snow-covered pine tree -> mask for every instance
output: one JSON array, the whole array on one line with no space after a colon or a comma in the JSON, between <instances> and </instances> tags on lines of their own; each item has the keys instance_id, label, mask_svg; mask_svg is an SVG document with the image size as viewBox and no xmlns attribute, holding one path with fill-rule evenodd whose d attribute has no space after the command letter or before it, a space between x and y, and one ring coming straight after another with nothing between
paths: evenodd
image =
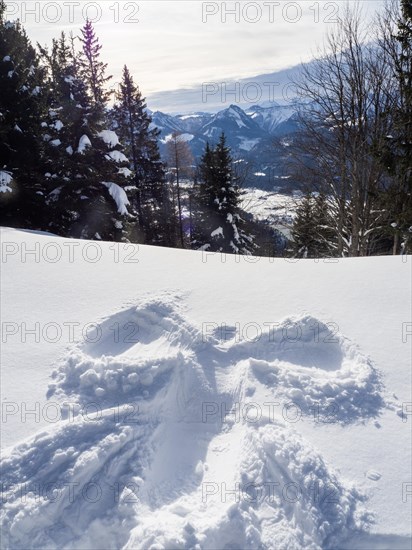
<instances>
[{"instance_id":1,"label":"snow-covered pine tree","mask_svg":"<svg viewBox=\"0 0 412 550\"><path fill-rule=\"evenodd\" d=\"M139 88L135 83L129 69L125 66L114 106L112 110L113 126L125 147L125 151L130 161L134 191L131 195L131 201L138 214L138 222L135 227L134 238L137 242L170 246L175 244L175 228L176 222L170 200L169 192L165 182L165 171L159 154L158 141L159 131L151 126L152 120L147 110L146 102Z\"/></svg>"},{"instance_id":2,"label":"snow-covered pine tree","mask_svg":"<svg viewBox=\"0 0 412 550\"><path fill-rule=\"evenodd\" d=\"M239 190L234 179L232 167L232 160L230 150L227 146L225 136L223 132L215 148L211 149L208 143L199 167L199 180L194 199L194 213L193 244L194 248L212 251L249 255L254 251L255 247L252 236L247 234L244 230L239 207Z\"/></svg>"},{"instance_id":3,"label":"snow-covered pine tree","mask_svg":"<svg viewBox=\"0 0 412 550\"><path fill-rule=\"evenodd\" d=\"M75 38L71 37L71 44L69 48L64 36L54 42L51 54L47 56L51 88L50 107L47 119L44 123L45 139L48 145L48 170L47 175L49 186L48 200L53 212L51 229L61 234L90 239L123 240L128 238L129 222L133 219L125 189L130 175L127 158L124 154L116 133L109 129L108 108L109 93L104 89L108 79L104 73L106 66L99 59L101 48L88 21L83 29L82 50L79 54L74 47Z\"/></svg>"},{"instance_id":4,"label":"snow-covered pine tree","mask_svg":"<svg viewBox=\"0 0 412 550\"><path fill-rule=\"evenodd\" d=\"M44 73L40 67L37 54L20 23L5 21L5 3L1 0L0 5L0 179L0 225L5 225L41 229L44 216L44 188L41 170L43 145L40 134L40 121L45 108L44 83Z\"/></svg>"},{"instance_id":5,"label":"snow-covered pine tree","mask_svg":"<svg viewBox=\"0 0 412 550\"><path fill-rule=\"evenodd\" d=\"M214 164L213 151L207 141L205 151L200 161L198 169L198 175L192 191L191 211L192 215L192 225L191 229L192 245L195 249L206 249L210 247L210 227L214 227L217 220L210 219L214 214L215 208L213 188L214 174L213 176Z\"/></svg>"},{"instance_id":6,"label":"snow-covered pine tree","mask_svg":"<svg viewBox=\"0 0 412 550\"><path fill-rule=\"evenodd\" d=\"M325 258L337 256L337 241L335 233L333 229L334 225L332 220L333 214L330 207L330 203L325 193L321 192L314 197L313 212L313 218L315 229L314 239L315 239L313 254L318 258Z\"/></svg>"},{"instance_id":7,"label":"snow-covered pine tree","mask_svg":"<svg viewBox=\"0 0 412 550\"><path fill-rule=\"evenodd\" d=\"M84 181L81 177L82 173L86 174L90 168L84 165L84 158L80 155L75 155L82 132L84 112L90 109L90 102L88 97L85 83L79 78L77 70L77 53L74 48L74 36L70 35L69 41L63 32L58 40L53 38L51 50L46 47L39 46L42 61L47 71L48 79L48 109L41 124L45 146L44 162L45 166L44 175L47 187L48 221L48 229L54 233L64 235L72 235L74 225L78 218L79 214L76 208L79 192Z\"/></svg>"},{"instance_id":8,"label":"snow-covered pine tree","mask_svg":"<svg viewBox=\"0 0 412 550\"><path fill-rule=\"evenodd\" d=\"M315 224L313 216L314 204L314 200L312 194L308 192L302 199L296 209L294 221L291 233L292 239L292 250L291 250L293 257L302 258L314 257L315 239Z\"/></svg>"}]
</instances>

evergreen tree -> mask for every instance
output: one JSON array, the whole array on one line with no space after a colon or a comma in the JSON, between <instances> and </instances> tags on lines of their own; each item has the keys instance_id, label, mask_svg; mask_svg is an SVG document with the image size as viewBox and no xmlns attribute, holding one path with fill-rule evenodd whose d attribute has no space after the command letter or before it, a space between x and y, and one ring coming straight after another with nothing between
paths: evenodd
<instances>
[{"instance_id":1,"label":"evergreen tree","mask_svg":"<svg viewBox=\"0 0 412 550\"><path fill-rule=\"evenodd\" d=\"M234 180L230 150L226 145L226 140L223 132L219 142L213 150L207 143L206 149L199 166L199 182L195 195L195 210L194 214L193 247L212 251L236 253L249 255L254 251L255 247L252 236L248 235L243 228L243 221L240 215L239 202L239 190Z\"/></svg>"},{"instance_id":2,"label":"evergreen tree","mask_svg":"<svg viewBox=\"0 0 412 550\"><path fill-rule=\"evenodd\" d=\"M337 241L335 233L333 229L333 224L331 218L330 206L325 193L319 192L314 199L313 212L313 216L315 228L315 243L313 252L315 257L320 258L324 258L336 256L337 252Z\"/></svg>"},{"instance_id":3,"label":"evergreen tree","mask_svg":"<svg viewBox=\"0 0 412 550\"><path fill-rule=\"evenodd\" d=\"M83 30L83 48L79 55L75 48L73 36L69 46L63 34L59 41L54 41L51 53L41 51L48 65L51 91L49 99L50 106L47 119L44 123L45 139L48 146L47 155L48 170L47 177L49 190L48 199L52 214L49 228L60 234L90 239L123 240L128 238L129 225L133 215L125 190L129 175L128 160L122 151L118 136L109 127L107 104L109 96L103 87L107 80L104 74L105 65L99 61L100 47L89 22Z\"/></svg>"},{"instance_id":4,"label":"evergreen tree","mask_svg":"<svg viewBox=\"0 0 412 550\"><path fill-rule=\"evenodd\" d=\"M40 122L45 108L44 75L36 52L19 22L6 21L4 17L5 5L2 1L0 7L0 177L0 224L40 229L44 215L45 203L42 170L42 157L43 145L40 132Z\"/></svg>"},{"instance_id":5,"label":"evergreen tree","mask_svg":"<svg viewBox=\"0 0 412 550\"><path fill-rule=\"evenodd\" d=\"M77 71L77 53L74 48L74 37L70 35L70 43L63 32L58 40L53 39L51 51L39 45L40 54L48 75L48 109L41 124L43 131L43 140L46 144L45 151L45 178L47 186L47 203L49 207L49 218L48 227L50 231L63 235L72 235L74 225L78 219L79 214L76 205L81 187L81 174L88 172L88 167L84 166L82 157L75 154L81 136L84 123L84 112L90 108L85 84L79 77Z\"/></svg>"},{"instance_id":6,"label":"evergreen tree","mask_svg":"<svg viewBox=\"0 0 412 550\"><path fill-rule=\"evenodd\" d=\"M398 96L391 111L386 115L392 118L393 128L390 135L386 136L385 144L378 152L378 157L392 179L380 195L381 201L381 208L386 211L386 230L383 237L391 236L393 240L392 249L393 254L408 253L412 252L412 0L401 0L401 14L398 24L398 32L394 35L390 31L388 39L390 44L385 47L391 52L395 78L398 84Z\"/></svg>"},{"instance_id":7,"label":"evergreen tree","mask_svg":"<svg viewBox=\"0 0 412 550\"><path fill-rule=\"evenodd\" d=\"M311 193L307 192L298 205L296 209L296 213L291 233L292 239L291 254L297 258L320 258L331 257L335 255L337 247L335 234L331 226L330 219L330 215L325 194L320 193L315 196Z\"/></svg>"},{"instance_id":8,"label":"evergreen tree","mask_svg":"<svg viewBox=\"0 0 412 550\"><path fill-rule=\"evenodd\" d=\"M214 168L214 154L208 142L198 168L198 176L192 192L191 209L192 225L191 230L192 242L193 248L206 248L210 247L210 235L213 230L211 227L215 227L218 220L215 214L216 207L213 189L214 176L213 172Z\"/></svg>"},{"instance_id":9,"label":"evergreen tree","mask_svg":"<svg viewBox=\"0 0 412 550\"><path fill-rule=\"evenodd\" d=\"M314 205L314 201L311 193L306 193L299 205L297 206L293 225L291 233L292 239L292 253L294 257L301 258L309 258L314 257L314 251L316 247L315 242L315 224L313 215Z\"/></svg>"},{"instance_id":10,"label":"evergreen tree","mask_svg":"<svg viewBox=\"0 0 412 550\"><path fill-rule=\"evenodd\" d=\"M82 51L83 55L80 57L79 66L79 74L88 84L90 94L95 107L97 106L104 107L107 103L112 93L105 90L105 86L112 77L106 75L107 65L100 60L100 56L102 47L95 33L92 23L88 20L82 30L82 37L80 40L83 46Z\"/></svg>"},{"instance_id":11,"label":"evergreen tree","mask_svg":"<svg viewBox=\"0 0 412 550\"><path fill-rule=\"evenodd\" d=\"M165 181L165 173L158 147L158 137L160 133L157 129L151 127L152 120L147 111L145 100L142 95L126 65L123 70L123 75L112 113L115 128L125 148L126 153L130 160L130 167L133 173L134 193L131 199L138 214L138 223L134 238L139 242L145 242L151 244L175 245L175 240L173 236L175 223L168 190Z\"/></svg>"}]
</instances>

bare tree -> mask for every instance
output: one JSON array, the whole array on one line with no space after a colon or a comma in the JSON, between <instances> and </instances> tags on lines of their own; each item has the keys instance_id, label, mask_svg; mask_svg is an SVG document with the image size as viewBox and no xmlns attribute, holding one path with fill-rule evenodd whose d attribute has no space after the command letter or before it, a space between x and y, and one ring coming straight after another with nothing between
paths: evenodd
<instances>
[{"instance_id":1,"label":"bare tree","mask_svg":"<svg viewBox=\"0 0 412 550\"><path fill-rule=\"evenodd\" d=\"M295 84L303 104L300 115L302 131L295 144L298 161L312 187L325 193L332 216L336 239L331 244L337 256L360 256L370 254L373 249L375 236L383 222L384 213L379 203L379 192L387 176L384 167L376 160L375 151L391 130L391 118L384 115L392 106L395 85L390 57L387 52L380 47L371 31L362 26L361 10L357 7L351 11L348 7L334 30L328 34L325 44L319 51L314 61L302 67L301 75Z\"/></svg>"},{"instance_id":2,"label":"bare tree","mask_svg":"<svg viewBox=\"0 0 412 550\"><path fill-rule=\"evenodd\" d=\"M176 185L176 191L178 208L179 222L179 230L181 245L184 249L184 236L182 214L182 206L181 183L182 179L192 177L193 173L193 156L190 148L187 142L181 133L174 132L167 142L167 159L168 165Z\"/></svg>"},{"instance_id":3,"label":"bare tree","mask_svg":"<svg viewBox=\"0 0 412 550\"><path fill-rule=\"evenodd\" d=\"M250 187L250 182L256 167L254 162L250 160L238 155L237 157L233 157L232 168L233 178L236 184L240 188Z\"/></svg>"}]
</instances>

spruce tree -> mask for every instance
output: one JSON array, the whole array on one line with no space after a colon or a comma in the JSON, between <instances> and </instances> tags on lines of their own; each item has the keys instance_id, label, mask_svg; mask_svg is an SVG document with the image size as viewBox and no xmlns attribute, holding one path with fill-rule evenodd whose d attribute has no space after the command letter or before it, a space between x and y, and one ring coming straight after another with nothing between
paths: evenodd
<instances>
[{"instance_id":1,"label":"spruce tree","mask_svg":"<svg viewBox=\"0 0 412 550\"><path fill-rule=\"evenodd\" d=\"M230 149L226 145L226 139L223 132L215 148L211 149L208 143L199 167L199 182L195 195L195 211L194 216L193 247L213 251L243 254L251 254L255 249L252 236L247 234L243 228L243 221L240 214L239 203L239 190L234 179Z\"/></svg>"},{"instance_id":2,"label":"spruce tree","mask_svg":"<svg viewBox=\"0 0 412 550\"><path fill-rule=\"evenodd\" d=\"M112 94L104 89L107 83L112 77L106 75L107 65L101 61L100 57L102 46L99 42L91 22L87 21L85 25L81 30L82 36L80 40L82 44L82 55L79 62L79 74L88 84L89 90L94 106L104 107Z\"/></svg>"},{"instance_id":3,"label":"spruce tree","mask_svg":"<svg viewBox=\"0 0 412 550\"><path fill-rule=\"evenodd\" d=\"M165 174L164 167L161 161L158 145L158 137L160 133L156 128L151 128L152 120L148 113L145 101L139 88L135 83L126 65L123 70L123 76L112 112L114 127L124 145L126 153L130 160L134 192L131 199L138 214L138 222L135 232L135 239L139 242L145 242L151 244L175 245L174 226L175 222L165 181Z\"/></svg>"},{"instance_id":4,"label":"spruce tree","mask_svg":"<svg viewBox=\"0 0 412 550\"><path fill-rule=\"evenodd\" d=\"M319 192L314 199L313 214L315 234L314 256L318 258L324 258L336 256L337 252L337 241L335 233L333 229L332 214L330 211L330 206L328 202L327 197L323 192Z\"/></svg>"},{"instance_id":5,"label":"spruce tree","mask_svg":"<svg viewBox=\"0 0 412 550\"><path fill-rule=\"evenodd\" d=\"M315 257L316 240L315 239L315 223L313 214L314 206L314 200L311 193L306 193L305 195L296 209L295 216L291 233L292 241L292 256L298 258L310 258Z\"/></svg>"},{"instance_id":6,"label":"spruce tree","mask_svg":"<svg viewBox=\"0 0 412 550\"><path fill-rule=\"evenodd\" d=\"M330 222L330 214L326 196L322 193L317 194L316 196L308 191L303 197L297 207L291 233L292 238L291 251L293 257L300 258L323 258L335 256L337 247L335 235Z\"/></svg>"},{"instance_id":7,"label":"spruce tree","mask_svg":"<svg viewBox=\"0 0 412 550\"><path fill-rule=\"evenodd\" d=\"M214 159L213 152L208 142L204 153L200 161L198 169L198 175L192 191L191 209L192 225L191 231L192 241L192 246L196 249L206 249L210 248L210 239L211 227L215 227L218 220L211 217L215 217L216 206L214 202L215 198L213 190L214 174L213 176L214 166Z\"/></svg>"},{"instance_id":8,"label":"spruce tree","mask_svg":"<svg viewBox=\"0 0 412 550\"><path fill-rule=\"evenodd\" d=\"M42 229L45 206L42 167L42 156L43 146L40 130L40 123L45 107L44 73L39 65L38 56L19 22L6 21L4 17L5 5L2 1L0 7L0 176L0 225Z\"/></svg>"},{"instance_id":9,"label":"spruce tree","mask_svg":"<svg viewBox=\"0 0 412 550\"><path fill-rule=\"evenodd\" d=\"M48 109L42 122L43 140L45 144L45 179L47 187L47 202L49 209L49 230L62 235L74 235L73 228L78 219L79 213L76 206L81 188L81 174L88 171L88 167L84 166L82 157L75 154L81 136L84 123L84 113L90 106L84 82L79 78L76 68L77 53L74 49L74 38L71 34L69 42L63 32L59 39L53 39L50 53L47 47L39 46L43 63L47 70L48 78Z\"/></svg>"},{"instance_id":10,"label":"spruce tree","mask_svg":"<svg viewBox=\"0 0 412 550\"><path fill-rule=\"evenodd\" d=\"M76 51L73 36L69 46L63 34L59 41L54 42L51 54L43 53L48 62L51 91L49 102L51 106L44 124L45 140L48 146L47 160L49 165L47 174L49 190L48 199L52 213L51 228L61 234L80 238L114 240L124 240L128 238L129 224L133 217L125 189L129 178L128 159L123 153L117 134L110 129L107 110L109 94L103 89L107 79L104 75L105 65L99 60L100 46L89 21L83 30L82 49L80 53Z\"/></svg>"}]
</instances>

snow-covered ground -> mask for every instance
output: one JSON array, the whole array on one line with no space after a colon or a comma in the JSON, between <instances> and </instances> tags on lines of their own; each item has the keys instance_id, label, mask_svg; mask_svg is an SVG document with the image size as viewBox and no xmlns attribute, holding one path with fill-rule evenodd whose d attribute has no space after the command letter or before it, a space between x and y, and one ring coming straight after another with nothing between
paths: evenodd
<instances>
[{"instance_id":1,"label":"snow-covered ground","mask_svg":"<svg viewBox=\"0 0 412 550\"><path fill-rule=\"evenodd\" d=\"M240 206L244 210L252 214L255 219L267 221L275 228L281 231L288 237L290 236L290 229L292 225L297 205L302 195L298 191L293 195L253 188L246 188L242 190Z\"/></svg>"},{"instance_id":2,"label":"snow-covered ground","mask_svg":"<svg viewBox=\"0 0 412 550\"><path fill-rule=\"evenodd\" d=\"M411 258L383 257L319 261L240 257L112 243L77 241L3 228L2 239L2 483L2 549L221 549L226 548L290 550L305 549L410 549L411 543L412 474L411 469Z\"/></svg>"}]
</instances>

